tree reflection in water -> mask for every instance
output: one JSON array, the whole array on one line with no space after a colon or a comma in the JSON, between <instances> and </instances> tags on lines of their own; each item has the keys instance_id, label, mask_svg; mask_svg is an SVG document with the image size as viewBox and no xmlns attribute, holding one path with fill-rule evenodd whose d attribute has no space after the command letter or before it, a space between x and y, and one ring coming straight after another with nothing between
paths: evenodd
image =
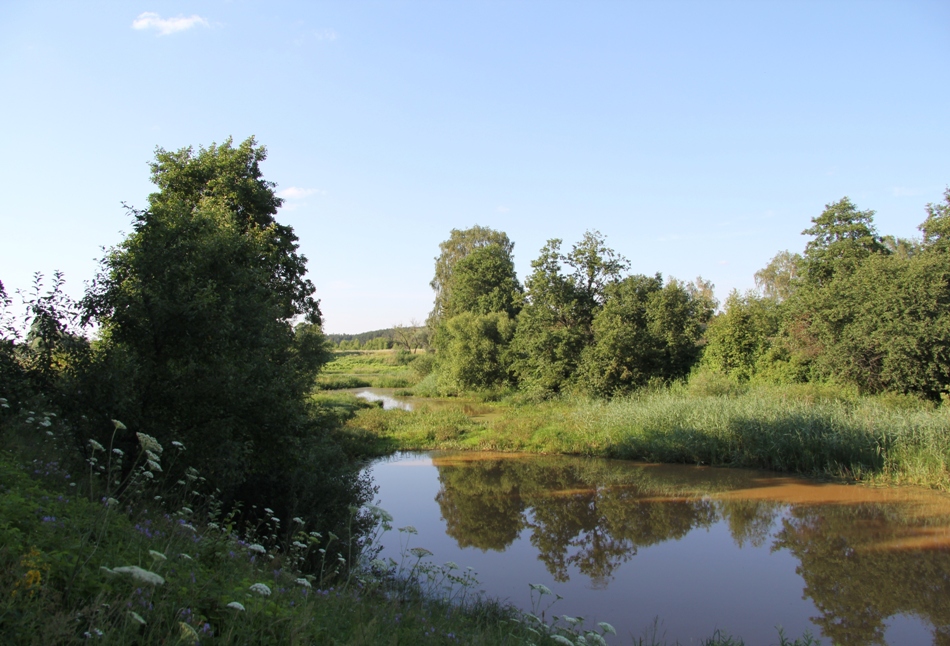
<instances>
[{"instance_id":1,"label":"tree reflection in water","mask_svg":"<svg viewBox=\"0 0 950 646\"><path fill-rule=\"evenodd\" d=\"M458 454L434 457L441 485L437 500L449 534L461 546L504 552L526 529L539 557L556 581L566 582L574 570L589 578L594 587L607 587L618 567L635 556L640 548L682 538L692 530L724 522L737 546L763 547L771 540L771 551L787 550L798 559L797 572L805 582L804 595L813 601L821 616L811 618L825 636L842 645L883 643L887 618L904 613L919 616L933 625L934 643L950 645L950 504L899 502L882 494L882 502L831 500L816 504L782 498L784 489L773 482L786 480L748 472L717 469L694 470L608 461L546 457L514 458L500 455ZM794 486L818 488L826 495L832 486L809 483Z\"/></svg>"}]
</instances>

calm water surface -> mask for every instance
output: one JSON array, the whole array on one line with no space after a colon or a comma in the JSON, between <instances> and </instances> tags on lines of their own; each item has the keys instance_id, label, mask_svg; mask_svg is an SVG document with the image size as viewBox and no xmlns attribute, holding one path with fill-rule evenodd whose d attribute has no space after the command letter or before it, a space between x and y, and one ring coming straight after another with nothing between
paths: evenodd
<instances>
[{"instance_id":1,"label":"calm water surface","mask_svg":"<svg viewBox=\"0 0 950 646\"><path fill-rule=\"evenodd\" d=\"M747 644L776 644L779 624L791 638L809 630L825 644L950 644L950 497L914 488L880 489L806 481L767 472L661 465L581 458L438 452L398 454L370 466L381 506L393 514L395 527L413 525L418 531L408 546L431 549L436 562L452 561L476 569L481 590L530 610L529 583L543 583L563 597L547 613L583 615L590 626L601 620L612 623L625 643L654 629L668 641L696 645L718 628L743 638ZM386 534L383 554L399 560L401 532Z\"/></svg>"}]
</instances>

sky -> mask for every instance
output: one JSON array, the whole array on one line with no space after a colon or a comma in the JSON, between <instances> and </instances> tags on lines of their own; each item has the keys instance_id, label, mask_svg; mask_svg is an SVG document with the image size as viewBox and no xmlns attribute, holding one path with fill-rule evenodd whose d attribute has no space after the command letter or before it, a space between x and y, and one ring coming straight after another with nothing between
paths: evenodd
<instances>
[{"instance_id":1,"label":"sky","mask_svg":"<svg viewBox=\"0 0 950 646\"><path fill-rule=\"evenodd\" d=\"M151 190L148 165L157 147L174 150L254 137L269 151L261 170L286 200L277 220L295 228L330 333L356 333L424 320L431 307L434 260L451 230L481 225L504 231L515 244L516 269L523 280L546 240L559 237L567 250L589 230L599 230L612 248L630 260L632 273L712 280L719 298L754 287L754 274L782 249L801 253L808 239L801 234L828 204L847 196L861 209L873 209L879 233L914 238L929 202L940 202L950 181L950 2L719 1L335 1L57 2L8 0L0 4L0 133L0 278L9 294L30 288L35 272L64 271L67 292L78 298L98 270L98 259L132 229L123 203L142 209Z\"/></svg>"}]
</instances>

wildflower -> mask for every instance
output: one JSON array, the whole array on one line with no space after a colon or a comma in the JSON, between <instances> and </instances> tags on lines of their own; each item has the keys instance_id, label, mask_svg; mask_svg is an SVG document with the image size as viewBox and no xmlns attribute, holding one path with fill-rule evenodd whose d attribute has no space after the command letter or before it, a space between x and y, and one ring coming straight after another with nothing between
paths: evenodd
<instances>
[{"instance_id":1,"label":"wildflower","mask_svg":"<svg viewBox=\"0 0 950 646\"><path fill-rule=\"evenodd\" d=\"M183 621L179 621L179 624L182 640L187 643L194 644L199 644L199 635L191 625Z\"/></svg>"},{"instance_id":2,"label":"wildflower","mask_svg":"<svg viewBox=\"0 0 950 646\"><path fill-rule=\"evenodd\" d=\"M309 535L314 538L318 539L322 538L322 535L318 532L314 531L309 533Z\"/></svg>"},{"instance_id":3,"label":"wildflower","mask_svg":"<svg viewBox=\"0 0 950 646\"><path fill-rule=\"evenodd\" d=\"M0 407L5 408L10 408L8 401L6 398L0 398Z\"/></svg>"},{"instance_id":4,"label":"wildflower","mask_svg":"<svg viewBox=\"0 0 950 646\"><path fill-rule=\"evenodd\" d=\"M46 434L51 437L54 436L54 433L50 431L46 431Z\"/></svg>"},{"instance_id":5,"label":"wildflower","mask_svg":"<svg viewBox=\"0 0 950 646\"><path fill-rule=\"evenodd\" d=\"M119 448L115 448L111 451L115 454L120 457L124 457L124 452L120 449Z\"/></svg>"},{"instance_id":6,"label":"wildflower","mask_svg":"<svg viewBox=\"0 0 950 646\"><path fill-rule=\"evenodd\" d=\"M180 511L180 513L184 514L185 515L191 515L194 513L192 509L188 507L182 507Z\"/></svg>"},{"instance_id":7,"label":"wildflower","mask_svg":"<svg viewBox=\"0 0 950 646\"><path fill-rule=\"evenodd\" d=\"M297 578L295 582L299 585L303 586L304 588L311 589L312 587L311 583L305 578Z\"/></svg>"},{"instance_id":8,"label":"wildflower","mask_svg":"<svg viewBox=\"0 0 950 646\"><path fill-rule=\"evenodd\" d=\"M159 463L153 460L147 460L147 464L151 471L163 472L163 471Z\"/></svg>"},{"instance_id":9,"label":"wildflower","mask_svg":"<svg viewBox=\"0 0 950 646\"><path fill-rule=\"evenodd\" d=\"M272 517L271 519L274 523L278 524L280 523L280 519L276 517Z\"/></svg>"},{"instance_id":10,"label":"wildflower","mask_svg":"<svg viewBox=\"0 0 950 646\"><path fill-rule=\"evenodd\" d=\"M551 635L551 639L557 644L568 646L574 646L574 642L567 638L558 634L554 634L556 635Z\"/></svg>"},{"instance_id":11,"label":"wildflower","mask_svg":"<svg viewBox=\"0 0 950 646\"><path fill-rule=\"evenodd\" d=\"M265 553L266 549L262 545L258 544L253 544L246 546L249 551L260 553Z\"/></svg>"},{"instance_id":12,"label":"wildflower","mask_svg":"<svg viewBox=\"0 0 950 646\"><path fill-rule=\"evenodd\" d=\"M250 591L254 592L263 596L267 596L271 595L271 590L266 584L262 583L256 583L250 586Z\"/></svg>"},{"instance_id":13,"label":"wildflower","mask_svg":"<svg viewBox=\"0 0 950 646\"><path fill-rule=\"evenodd\" d=\"M450 570L458 569L459 566L454 562L453 561L449 561L444 564L444 568L445 567Z\"/></svg>"},{"instance_id":14,"label":"wildflower","mask_svg":"<svg viewBox=\"0 0 950 646\"><path fill-rule=\"evenodd\" d=\"M137 566L124 566L113 569L114 573L129 574L134 580L153 585L161 585L166 582L161 576L153 572L141 568Z\"/></svg>"},{"instance_id":15,"label":"wildflower","mask_svg":"<svg viewBox=\"0 0 950 646\"><path fill-rule=\"evenodd\" d=\"M34 417L30 416L32 417L28 417L25 421L26 423L30 424L34 422Z\"/></svg>"},{"instance_id":16,"label":"wildflower","mask_svg":"<svg viewBox=\"0 0 950 646\"><path fill-rule=\"evenodd\" d=\"M576 625L583 622L583 617L571 617L567 615L563 615L563 620L568 623L572 625Z\"/></svg>"},{"instance_id":17,"label":"wildflower","mask_svg":"<svg viewBox=\"0 0 950 646\"><path fill-rule=\"evenodd\" d=\"M45 418L39 422L39 426L47 427L51 426L52 423L49 419L49 418Z\"/></svg>"},{"instance_id":18,"label":"wildflower","mask_svg":"<svg viewBox=\"0 0 950 646\"><path fill-rule=\"evenodd\" d=\"M137 613L133 611L129 611L129 614L133 620L141 625L146 625L146 621Z\"/></svg>"},{"instance_id":19,"label":"wildflower","mask_svg":"<svg viewBox=\"0 0 950 646\"><path fill-rule=\"evenodd\" d=\"M384 570L388 569L388 563L381 559L377 558L370 561L370 566L376 569Z\"/></svg>"},{"instance_id":20,"label":"wildflower","mask_svg":"<svg viewBox=\"0 0 950 646\"><path fill-rule=\"evenodd\" d=\"M292 545L301 549L306 549L307 545L299 541L293 541Z\"/></svg>"},{"instance_id":21,"label":"wildflower","mask_svg":"<svg viewBox=\"0 0 950 646\"><path fill-rule=\"evenodd\" d=\"M114 575L115 573L113 570L105 566L100 566L100 571L102 571L110 575Z\"/></svg>"},{"instance_id":22,"label":"wildflower","mask_svg":"<svg viewBox=\"0 0 950 646\"><path fill-rule=\"evenodd\" d=\"M153 550L149 550L149 553L153 560L154 561L165 561L167 557L163 553Z\"/></svg>"},{"instance_id":23,"label":"wildflower","mask_svg":"<svg viewBox=\"0 0 950 646\"><path fill-rule=\"evenodd\" d=\"M413 526L412 525L408 525L397 530L400 532L411 534L418 534L418 530Z\"/></svg>"},{"instance_id":24,"label":"wildflower","mask_svg":"<svg viewBox=\"0 0 950 646\"><path fill-rule=\"evenodd\" d=\"M145 452L146 456L148 460L157 461L161 460L160 459L160 458L157 454L150 450L146 449Z\"/></svg>"},{"instance_id":25,"label":"wildflower","mask_svg":"<svg viewBox=\"0 0 950 646\"><path fill-rule=\"evenodd\" d=\"M305 524L305 522L302 518L298 517L295 517L291 520L293 520L293 522L300 524Z\"/></svg>"},{"instance_id":26,"label":"wildflower","mask_svg":"<svg viewBox=\"0 0 950 646\"><path fill-rule=\"evenodd\" d=\"M601 635L595 632L588 632L586 635L586 642L594 646L607 646L607 642L603 638Z\"/></svg>"},{"instance_id":27,"label":"wildflower","mask_svg":"<svg viewBox=\"0 0 950 646\"><path fill-rule=\"evenodd\" d=\"M542 584L529 584L529 587L534 591L538 591L541 596L548 595L552 595L553 593L548 587Z\"/></svg>"},{"instance_id":28,"label":"wildflower","mask_svg":"<svg viewBox=\"0 0 950 646\"><path fill-rule=\"evenodd\" d=\"M116 430L127 430L127 428L121 421L114 419L112 421Z\"/></svg>"},{"instance_id":29,"label":"wildflower","mask_svg":"<svg viewBox=\"0 0 950 646\"><path fill-rule=\"evenodd\" d=\"M154 477L153 473L150 471L145 471L147 472L143 472L143 476L147 478L148 479L153 479Z\"/></svg>"},{"instance_id":30,"label":"wildflower","mask_svg":"<svg viewBox=\"0 0 950 646\"><path fill-rule=\"evenodd\" d=\"M393 521L393 516L387 511L377 506L373 505L367 505L366 507L368 511L382 522L388 523Z\"/></svg>"},{"instance_id":31,"label":"wildflower","mask_svg":"<svg viewBox=\"0 0 950 646\"><path fill-rule=\"evenodd\" d=\"M181 442L177 441L172 441L171 444L175 447L181 451L185 450L184 446Z\"/></svg>"},{"instance_id":32,"label":"wildflower","mask_svg":"<svg viewBox=\"0 0 950 646\"><path fill-rule=\"evenodd\" d=\"M117 499L110 497L105 500L106 506L115 506L119 504L119 502Z\"/></svg>"},{"instance_id":33,"label":"wildflower","mask_svg":"<svg viewBox=\"0 0 950 646\"><path fill-rule=\"evenodd\" d=\"M179 556L185 560L191 561L193 560L191 556L187 554L183 553L179 554Z\"/></svg>"},{"instance_id":34,"label":"wildflower","mask_svg":"<svg viewBox=\"0 0 950 646\"><path fill-rule=\"evenodd\" d=\"M180 526L184 529L185 529L192 532L197 533L197 532L196 528L192 525L187 523L182 523Z\"/></svg>"},{"instance_id":35,"label":"wildflower","mask_svg":"<svg viewBox=\"0 0 950 646\"><path fill-rule=\"evenodd\" d=\"M163 449L159 442L153 437L144 433L137 432L136 435L142 448L147 451L151 451L157 454L162 454Z\"/></svg>"},{"instance_id":36,"label":"wildflower","mask_svg":"<svg viewBox=\"0 0 950 646\"><path fill-rule=\"evenodd\" d=\"M420 547L416 547L409 550L413 555L420 559L434 554L432 552L425 548Z\"/></svg>"},{"instance_id":37,"label":"wildflower","mask_svg":"<svg viewBox=\"0 0 950 646\"><path fill-rule=\"evenodd\" d=\"M273 510L265 507L264 510L266 512L269 514L274 514Z\"/></svg>"},{"instance_id":38,"label":"wildflower","mask_svg":"<svg viewBox=\"0 0 950 646\"><path fill-rule=\"evenodd\" d=\"M240 611L245 611L245 607L240 603L236 601L233 601L228 603L226 607Z\"/></svg>"},{"instance_id":39,"label":"wildflower","mask_svg":"<svg viewBox=\"0 0 950 646\"><path fill-rule=\"evenodd\" d=\"M616 631L612 625L606 622L598 622L598 626L603 630L605 634L617 635Z\"/></svg>"}]
</instances>

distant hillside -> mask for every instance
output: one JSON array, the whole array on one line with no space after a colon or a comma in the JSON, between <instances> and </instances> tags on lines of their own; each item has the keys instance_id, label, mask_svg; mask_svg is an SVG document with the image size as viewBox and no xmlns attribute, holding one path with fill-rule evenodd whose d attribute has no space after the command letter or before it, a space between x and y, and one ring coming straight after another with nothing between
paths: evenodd
<instances>
[{"instance_id":1,"label":"distant hillside","mask_svg":"<svg viewBox=\"0 0 950 646\"><path fill-rule=\"evenodd\" d=\"M393 328L383 329L370 331L357 334L326 334L328 340L337 345L342 341L351 341L355 340L359 341L361 345L368 341L379 337L392 338L394 332Z\"/></svg>"}]
</instances>

